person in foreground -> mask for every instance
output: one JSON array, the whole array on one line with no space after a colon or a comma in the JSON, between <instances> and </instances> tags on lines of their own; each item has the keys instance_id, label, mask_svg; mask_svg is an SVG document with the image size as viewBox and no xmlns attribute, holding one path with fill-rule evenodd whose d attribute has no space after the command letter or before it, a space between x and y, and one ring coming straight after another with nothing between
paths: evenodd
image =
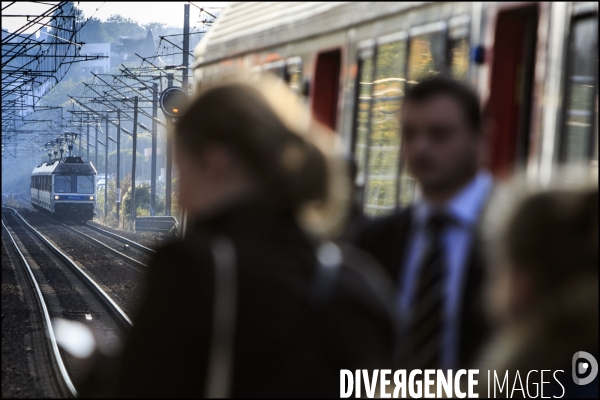
<instances>
[{"instance_id":1,"label":"person in foreground","mask_svg":"<svg viewBox=\"0 0 600 400\"><path fill-rule=\"evenodd\" d=\"M491 204L495 212L485 216L491 264L489 278L486 284L486 311L497 330L478 361L481 379L481 397L489 396L487 389L488 370L493 381L495 372L500 380L508 375L508 385L502 393L498 392L495 397L598 398L598 376L594 378L593 361L575 355L584 351L595 360L597 374L598 344L598 194L597 183L581 185L581 179L570 176L569 183L561 177L548 188L540 189L520 178L499 189ZM590 377L591 382L575 383L574 377L583 378Z\"/></svg>"},{"instance_id":2,"label":"person in foreground","mask_svg":"<svg viewBox=\"0 0 600 400\"><path fill-rule=\"evenodd\" d=\"M422 195L415 204L392 215L375 221L363 228L355 243L376 258L395 280L397 291L397 312L403 327L399 365L408 369L446 369L463 368L473 361L476 353L487 332L480 300L485 263L480 251L478 231L480 216L493 186L492 176L485 169L487 141L478 99L471 89L456 81L439 76L424 80L406 91L401 112L401 126L404 154L409 170L419 183Z\"/></svg>"},{"instance_id":3,"label":"person in foreground","mask_svg":"<svg viewBox=\"0 0 600 400\"><path fill-rule=\"evenodd\" d=\"M175 127L176 158L180 173L180 204L186 210L189 221L184 239L159 250L149 267L147 291L122 354L114 395L128 397L288 397L339 396L339 369L369 369L390 367L395 335L392 316L384 290L363 275L364 265L348 267L341 249L333 244L317 245L340 230L348 194L344 186L348 183L331 153L335 136L311 120L301 107L300 102L284 85L263 78L258 82L235 80L204 89L191 104Z\"/></svg>"}]
</instances>

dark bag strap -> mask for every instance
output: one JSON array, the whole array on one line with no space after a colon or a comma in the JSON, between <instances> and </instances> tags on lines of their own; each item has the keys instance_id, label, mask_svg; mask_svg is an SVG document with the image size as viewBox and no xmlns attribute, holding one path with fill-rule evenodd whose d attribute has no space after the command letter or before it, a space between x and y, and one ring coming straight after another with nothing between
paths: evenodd
<instances>
[{"instance_id":1,"label":"dark bag strap","mask_svg":"<svg viewBox=\"0 0 600 400\"><path fill-rule=\"evenodd\" d=\"M323 306L327 301L333 291L341 265L343 260L343 256L338 246L331 242L326 242L317 249L317 271L311 286L310 298L313 303L318 306Z\"/></svg>"},{"instance_id":2,"label":"dark bag strap","mask_svg":"<svg viewBox=\"0 0 600 400\"><path fill-rule=\"evenodd\" d=\"M237 308L237 301L238 289L236 265L237 264L235 247L230 239L225 236L218 236L210 241L210 247L215 267L215 291L211 340L209 346L205 392L205 398L222 398L231 396ZM342 260L341 250L334 244L329 242L321 246L317 253L318 267L316 276L310 294L313 301L318 305L323 305L329 297L333 289Z\"/></svg>"},{"instance_id":3,"label":"dark bag strap","mask_svg":"<svg viewBox=\"0 0 600 400\"><path fill-rule=\"evenodd\" d=\"M223 236L218 236L210 241L210 247L215 266L215 296L213 314L212 334L209 349L208 364L205 391L205 398L219 398L230 397L232 384L235 333L236 327L238 287L237 276L237 259L234 245L230 238ZM309 294L314 304L321 308L326 305L333 291L344 260L343 252L337 245L331 242L326 242L317 249L317 271ZM365 276L364 272L359 269L355 271L363 276L367 281L373 281Z\"/></svg>"},{"instance_id":4,"label":"dark bag strap","mask_svg":"<svg viewBox=\"0 0 600 400\"><path fill-rule=\"evenodd\" d=\"M210 241L210 247L215 266L215 289L213 315L212 334L209 350L205 391L205 398L221 398L230 397L232 383L235 333L236 329L238 287L236 266L237 262L235 248L231 240L225 236L218 236Z\"/></svg>"}]
</instances>

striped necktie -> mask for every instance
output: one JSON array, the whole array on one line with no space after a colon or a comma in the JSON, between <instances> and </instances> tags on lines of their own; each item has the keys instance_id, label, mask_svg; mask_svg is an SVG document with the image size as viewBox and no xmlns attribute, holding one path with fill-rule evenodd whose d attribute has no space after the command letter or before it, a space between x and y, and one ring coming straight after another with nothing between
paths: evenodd
<instances>
[{"instance_id":1,"label":"striped necktie","mask_svg":"<svg viewBox=\"0 0 600 400\"><path fill-rule=\"evenodd\" d=\"M442 347L444 312L444 291L446 275L446 257L442 243L442 234L445 228L451 224L452 220L448 215L438 212L430 216L427 223L428 244L419 267L416 292L413 302L410 325L407 338L408 354L408 362L412 369L439 369L442 353Z\"/></svg>"}]
</instances>

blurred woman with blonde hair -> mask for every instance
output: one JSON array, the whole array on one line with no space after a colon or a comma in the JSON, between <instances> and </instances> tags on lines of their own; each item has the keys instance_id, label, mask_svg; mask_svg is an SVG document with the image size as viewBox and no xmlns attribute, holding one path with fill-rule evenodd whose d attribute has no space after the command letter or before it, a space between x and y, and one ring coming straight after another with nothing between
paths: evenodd
<instances>
[{"instance_id":1,"label":"blurred woman with blonde hair","mask_svg":"<svg viewBox=\"0 0 600 400\"><path fill-rule=\"evenodd\" d=\"M544 381L543 397L598 397L598 378L586 385L576 384L572 377L572 369L576 368L575 354L583 351L598 359L598 189L596 183L588 183L578 174L574 176L563 171L547 188L538 188L522 179L518 179L498 192L490 205L486 225L492 269L487 285L488 315L498 329L494 338L484 350L478 365L483 382L479 384L483 395L489 395L485 381L489 369L493 380L495 370L501 382L508 371L508 387L501 396L511 397L517 371L521 379L521 386L517 383L517 394L536 398L541 390L540 382ZM542 369L546 376L540 376Z\"/></svg>"},{"instance_id":2,"label":"blurred woman with blonde hair","mask_svg":"<svg viewBox=\"0 0 600 400\"><path fill-rule=\"evenodd\" d=\"M340 247L324 241L342 231L348 199L348 180L341 161L335 157L336 135L313 121L298 99L282 83L264 78L249 80L235 79L203 89L177 123L174 138L180 177L179 201L190 219L185 238L160 250L150 266L147 291L123 354L116 394L120 396L296 397L317 396L339 396L339 369L389 368L394 336L389 297L385 297L388 281L369 278L362 265L349 266ZM354 262L362 257L360 252L352 250Z\"/></svg>"}]
</instances>

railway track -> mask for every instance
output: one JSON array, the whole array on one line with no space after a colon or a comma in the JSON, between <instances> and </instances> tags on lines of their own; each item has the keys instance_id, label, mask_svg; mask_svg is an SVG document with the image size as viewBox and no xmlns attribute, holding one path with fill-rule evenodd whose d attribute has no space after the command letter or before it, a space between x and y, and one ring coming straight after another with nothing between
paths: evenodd
<instances>
[{"instance_id":1,"label":"railway track","mask_svg":"<svg viewBox=\"0 0 600 400\"><path fill-rule=\"evenodd\" d=\"M138 250L123 251L122 244L118 244L115 239L109 239L81 226L74 226L72 231L61 222L42 212L32 210L28 207L18 206L19 216L25 218L27 222L48 238L50 242L60 249L80 266L95 280L102 285L101 287L117 301L126 312L134 309L141 298L145 284L144 277L147 271L146 263L149 256L142 253ZM117 252L125 253L126 257L111 252L106 246L110 247ZM83 235L90 236L94 235L91 239Z\"/></svg>"},{"instance_id":2,"label":"railway track","mask_svg":"<svg viewBox=\"0 0 600 400\"><path fill-rule=\"evenodd\" d=\"M60 249L51 243L47 238L11 209L2 207L2 222L16 249L20 254L19 258L26 264L31 272L31 278L39 289L40 297L46 305L48 318L60 318L84 323L93 331L100 349L110 350L118 347L125 333L132 325L131 320L113 298L85 271ZM60 349L64 367L75 387L82 382L87 371L85 362ZM53 336L52 329L48 329L48 335ZM47 323L47 327L52 327L52 323ZM71 391L74 396L76 392Z\"/></svg>"},{"instance_id":3,"label":"railway track","mask_svg":"<svg viewBox=\"0 0 600 400\"><path fill-rule=\"evenodd\" d=\"M63 223L62 224L63 227L93 245L97 246L106 251L110 254L125 262L142 269L147 268L148 257L155 252L151 249L147 248L130 240L95 227L88 225L77 225L76 227Z\"/></svg>"},{"instance_id":4,"label":"railway track","mask_svg":"<svg viewBox=\"0 0 600 400\"><path fill-rule=\"evenodd\" d=\"M125 249L127 252L133 254L124 254L130 257L142 262L149 256L155 255L155 250L142 244L123 236L89 223L81 224L65 223L68 227L73 228L88 236L90 236L97 239L118 251ZM31 204L22 198L15 199L16 207L24 209L36 212L41 212L33 208ZM16 208L9 205L8 208ZM47 214L42 212L42 214L47 215Z\"/></svg>"},{"instance_id":5,"label":"railway track","mask_svg":"<svg viewBox=\"0 0 600 400\"><path fill-rule=\"evenodd\" d=\"M154 250L124 237L108 231L86 223L85 227L98 232L102 234L120 241L144 253L144 254L151 255L155 253L155 250Z\"/></svg>"},{"instance_id":6,"label":"railway track","mask_svg":"<svg viewBox=\"0 0 600 400\"><path fill-rule=\"evenodd\" d=\"M100 248L115 257L135 267L143 269L147 268L148 258L156 252L152 249L129 239L114 233L89 224L79 225L61 222L62 226L69 231L91 244ZM19 199L18 204L31 211L35 211L30 205Z\"/></svg>"},{"instance_id":7,"label":"railway track","mask_svg":"<svg viewBox=\"0 0 600 400\"><path fill-rule=\"evenodd\" d=\"M3 262L12 264L14 268L16 283L21 289L24 300L31 313L28 317L32 330L26 333L30 336L30 348L33 352L32 359L36 376L41 377L36 384L40 386L38 390L47 395L54 397L77 397L77 392L67 371L55 337L49 312L40 287L34 277L32 269L6 226L2 220L2 238L5 251Z\"/></svg>"}]
</instances>

